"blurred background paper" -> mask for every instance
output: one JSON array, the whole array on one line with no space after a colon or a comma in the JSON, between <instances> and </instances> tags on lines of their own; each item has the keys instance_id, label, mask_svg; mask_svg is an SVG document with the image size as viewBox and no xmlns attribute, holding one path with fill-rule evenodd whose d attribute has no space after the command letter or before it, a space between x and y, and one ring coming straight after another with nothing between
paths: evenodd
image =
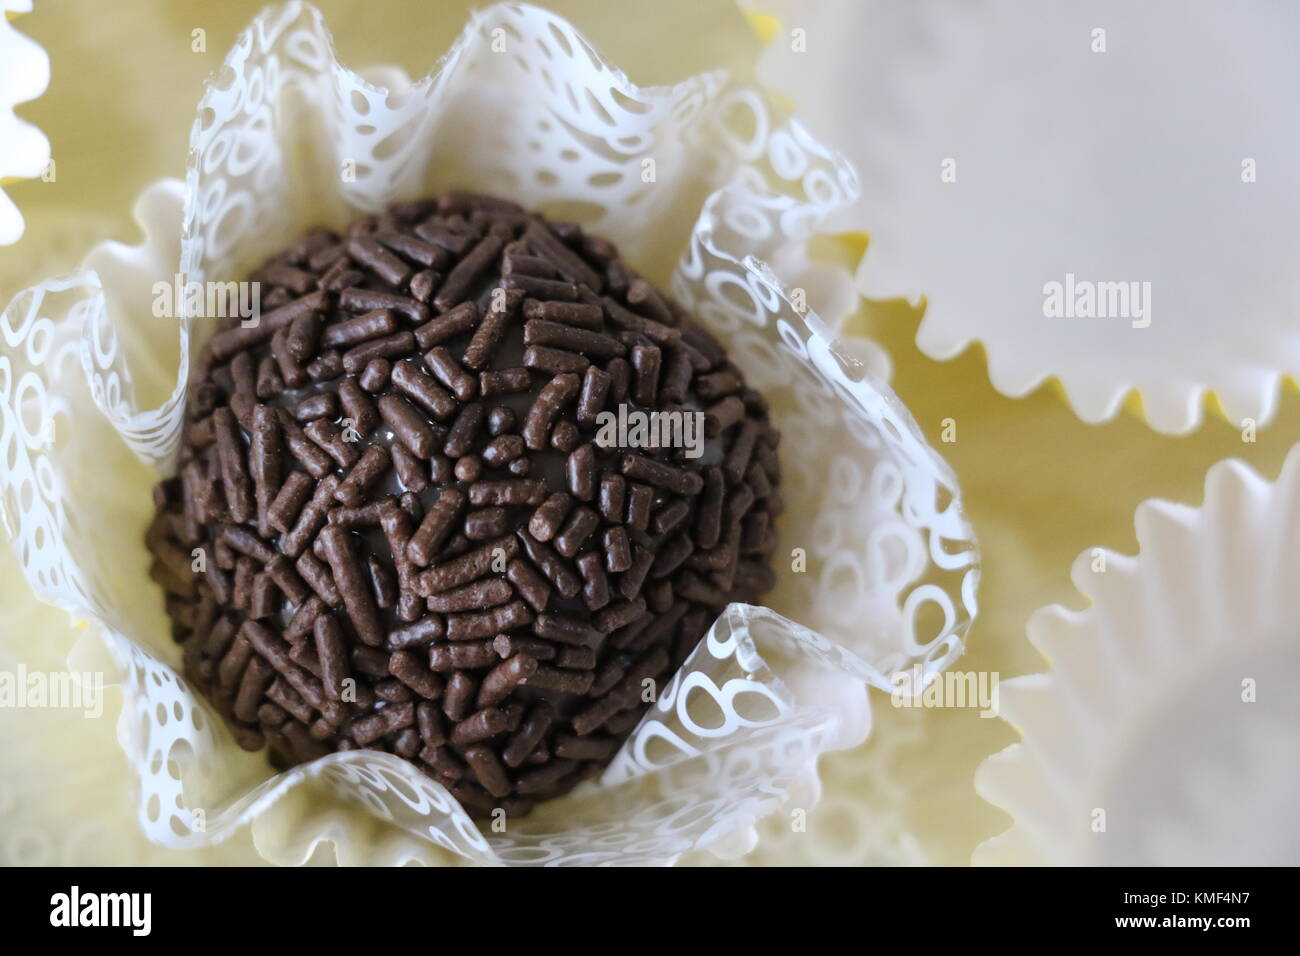
<instances>
[{"instance_id":1,"label":"blurred background paper","mask_svg":"<svg viewBox=\"0 0 1300 956\"><path fill-rule=\"evenodd\" d=\"M974 858L982 864L1220 866L1293 865L1300 856L1300 824L1293 809L1300 801L1300 664L1295 627L1300 596L1293 584L1300 566L1300 452L1291 452L1275 485L1238 461L1219 462L1208 472L1203 508L1162 501L1143 502L1135 516L1141 551L1137 558L1085 551L1075 563L1072 579L1093 605L1079 614L1057 606L1038 611L1029 622L1029 637L1052 664L1050 671L1002 683L1002 716L1021 730L1023 742L987 759L976 776L978 792L1014 814L1016 826L979 847Z\"/></svg>"}]
</instances>

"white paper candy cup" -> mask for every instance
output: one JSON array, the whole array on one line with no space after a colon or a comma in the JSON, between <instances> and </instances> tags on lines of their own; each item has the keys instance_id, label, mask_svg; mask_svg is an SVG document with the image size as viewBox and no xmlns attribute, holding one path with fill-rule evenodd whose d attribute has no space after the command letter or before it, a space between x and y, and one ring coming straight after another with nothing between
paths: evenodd
<instances>
[{"instance_id":1,"label":"white paper candy cup","mask_svg":"<svg viewBox=\"0 0 1300 956\"><path fill-rule=\"evenodd\" d=\"M291 2L265 11L241 37L200 103L186 184L161 182L144 191L136 209L147 238L138 248L105 243L89 256L84 272L43 282L19 296L3 315L0 367L5 513L29 581L42 597L95 620L123 670L126 699L118 736L140 778L140 822L152 840L177 847L211 844L252 819L260 852L275 861L298 862L328 839L347 862L666 863L705 845L744 850L749 829L793 788L806 794L819 753L859 742L870 729L865 684L889 688L892 675L917 665L934 674L956 657L975 611L978 559L954 479L890 391L840 344L817 316L792 307L803 295L783 286L764 262L776 263L791 282L828 275L803 253L821 218L856 194L853 171L754 91L711 73L668 88L638 89L602 60L569 24L538 8L501 4L476 15L434 73L413 84L391 67L361 77L339 64L317 10ZM177 447L189 364L212 325L204 318L153 319L153 282L236 279L314 224L342 225L357 213L450 188L505 194L533 208L573 217L618 243L629 260L652 276L678 254L671 291L725 341L752 384L765 392L782 433L784 516L772 608L731 605L673 679L601 779L497 832L479 829L441 786L392 754L353 750L273 775L263 756L241 753L210 709L180 677L141 541L157 471L167 472ZM325 786L345 799L320 798Z\"/></svg>"},{"instance_id":2,"label":"white paper candy cup","mask_svg":"<svg viewBox=\"0 0 1300 956\"><path fill-rule=\"evenodd\" d=\"M0 0L0 185L10 178L35 178L42 174L50 160L50 143L40 130L15 116L14 107L43 95L48 85L50 72L48 56L39 44L17 31L8 20L11 15L31 12L31 0ZM14 244L24 233L24 219L13 201L0 188L0 246Z\"/></svg>"},{"instance_id":3,"label":"white paper candy cup","mask_svg":"<svg viewBox=\"0 0 1300 956\"><path fill-rule=\"evenodd\" d=\"M1134 558L1099 550L1081 554L1071 578L1092 604L1079 613L1057 606L1041 609L1028 622L1029 639L1052 663L1050 672L1007 680L1000 688L1001 714L1019 729L1024 741L986 759L975 776L978 793L1014 816L1014 827L977 848L973 860L980 864L1172 866L1296 865L1300 860L1300 827L1294 810L1300 800L1300 657L1297 653L1296 621L1300 619L1300 448L1290 453L1275 484L1237 460L1222 461L1209 469L1201 508L1154 500L1139 505L1135 522L1140 551Z\"/></svg>"},{"instance_id":4,"label":"white paper candy cup","mask_svg":"<svg viewBox=\"0 0 1300 956\"><path fill-rule=\"evenodd\" d=\"M1018 398L1056 377L1077 416L1089 423L1109 420L1135 392L1143 417L1158 431L1183 434L1200 426L1211 394L1232 424L1273 419L1284 379L1300 374L1300 278L1293 266L1300 195L1295 171L1300 129L1291 117L1300 91L1293 50L1300 10L1294 3L1265 7L1200 0L1093 0L1085 5L1068 0L899 3L882 0L744 0L744 6L779 18L780 26L760 63L759 78L791 99L810 129L847 155L864 178L862 196L836 220L839 228L870 229L873 245L857 276L863 295L927 297L916 344L933 359L949 360L978 342L986 351L990 381L1001 393Z\"/></svg>"}]
</instances>

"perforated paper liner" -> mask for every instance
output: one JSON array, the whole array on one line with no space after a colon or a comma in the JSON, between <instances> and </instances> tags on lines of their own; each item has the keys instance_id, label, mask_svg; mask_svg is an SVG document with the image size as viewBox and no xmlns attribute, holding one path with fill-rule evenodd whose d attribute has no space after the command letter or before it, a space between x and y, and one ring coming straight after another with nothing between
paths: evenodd
<instances>
[{"instance_id":1,"label":"perforated paper liner","mask_svg":"<svg viewBox=\"0 0 1300 956\"><path fill-rule=\"evenodd\" d=\"M793 307L806 293L825 299L827 270L808 262L803 247L827 212L850 200L857 189L852 170L753 90L711 73L668 88L638 89L605 63L569 24L538 8L501 4L476 15L433 73L413 84L391 67L359 76L339 64L317 10L294 2L266 10L241 37L200 103L186 184L163 181L145 190L136 209L147 238L138 248L106 243L90 254L84 272L43 282L19 296L0 318L5 514L29 580L42 597L97 621L124 674L126 698L118 736L140 779L140 822L152 840L177 847L210 844L252 819L261 853L295 863L326 839L347 862L670 863L693 848L742 848L754 822L792 793L812 794L817 754L859 742L870 728L865 685L890 687L890 675L918 663L934 674L956 657L975 610L978 558L954 479L884 383L845 348L814 313ZM731 605L651 709L602 779L497 832L479 830L443 788L392 755L355 750L274 775L261 756L244 754L172 667L178 656L165 631L140 544L156 472L167 473L177 447L189 364L210 329L204 319L157 320L149 312L155 280L235 279L315 223L341 224L361 211L455 187L508 195L531 207L581 217L653 277L656 260L681 259L670 280L673 293L723 339L755 388L764 390L783 435L785 515L770 609ZM390 825L380 839L361 808ZM792 287L783 286L766 263L776 263Z\"/></svg>"}]
</instances>

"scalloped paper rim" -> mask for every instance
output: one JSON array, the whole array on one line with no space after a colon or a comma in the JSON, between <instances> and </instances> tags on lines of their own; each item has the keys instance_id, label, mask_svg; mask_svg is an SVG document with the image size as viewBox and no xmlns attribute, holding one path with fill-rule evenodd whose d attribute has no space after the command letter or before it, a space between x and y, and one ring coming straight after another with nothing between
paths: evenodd
<instances>
[{"instance_id":1,"label":"scalloped paper rim","mask_svg":"<svg viewBox=\"0 0 1300 956\"><path fill-rule=\"evenodd\" d=\"M6 15L0 18L0 187L9 182L39 177L49 164L51 151L49 140L38 128L14 115L14 106L37 99L47 90L50 79L50 60L45 50L31 38L17 31L9 22L20 14L32 12L32 0L2 0L0 9ZM25 230L25 221L15 202L0 188L0 247L18 242Z\"/></svg>"},{"instance_id":2,"label":"scalloped paper rim","mask_svg":"<svg viewBox=\"0 0 1300 956\"><path fill-rule=\"evenodd\" d=\"M1187 435L1204 426L1207 411L1233 428L1241 428L1248 421L1265 428L1276 417L1284 391L1300 394L1300 370L1271 369L1262 371L1249 389L1239 389L1230 396L1224 386L1206 382L1185 384L1152 380L1145 383L1127 378L1098 388L1096 382L1082 381L1065 370L1032 371L1008 360L999 362L979 335L965 335L955 328L944 330L931 318L924 292L894 292L875 299L866 290L866 276L875 272L864 253L855 270L860 294L874 301L902 297L920 316L915 341L919 351L937 362L952 362L975 350L993 389L1011 399L1022 399L1047 386L1084 424L1101 425L1114 420L1125 411L1160 434ZM753 31L765 48L775 41L785 25L781 16L765 8L765 0L738 0Z\"/></svg>"}]
</instances>

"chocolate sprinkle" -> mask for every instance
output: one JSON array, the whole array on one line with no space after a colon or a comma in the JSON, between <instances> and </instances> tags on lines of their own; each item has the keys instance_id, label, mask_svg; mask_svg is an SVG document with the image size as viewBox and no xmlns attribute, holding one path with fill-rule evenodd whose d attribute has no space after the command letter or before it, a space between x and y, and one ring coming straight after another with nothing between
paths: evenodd
<instances>
[{"instance_id":1,"label":"chocolate sprinkle","mask_svg":"<svg viewBox=\"0 0 1300 956\"><path fill-rule=\"evenodd\" d=\"M775 583L769 564L780 505L779 438L762 403L712 336L619 260L612 244L499 199L455 193L362 218L341 235L318 229L253 273L275 307L251 327L224 320L202 354L191 390L177 476L156 488L157 514L146 538L189 678L209 697L246 750L265 748L282 769L334 751L369 748L408 758L482 819L498 807L515 816L600 772L647 709L646 682L666 682L728 602L757 602ZM706 439L700 457L680 448L606 447L596 439L599 414L624 411L696 413Z\"/></svg>"}]
</instances>

